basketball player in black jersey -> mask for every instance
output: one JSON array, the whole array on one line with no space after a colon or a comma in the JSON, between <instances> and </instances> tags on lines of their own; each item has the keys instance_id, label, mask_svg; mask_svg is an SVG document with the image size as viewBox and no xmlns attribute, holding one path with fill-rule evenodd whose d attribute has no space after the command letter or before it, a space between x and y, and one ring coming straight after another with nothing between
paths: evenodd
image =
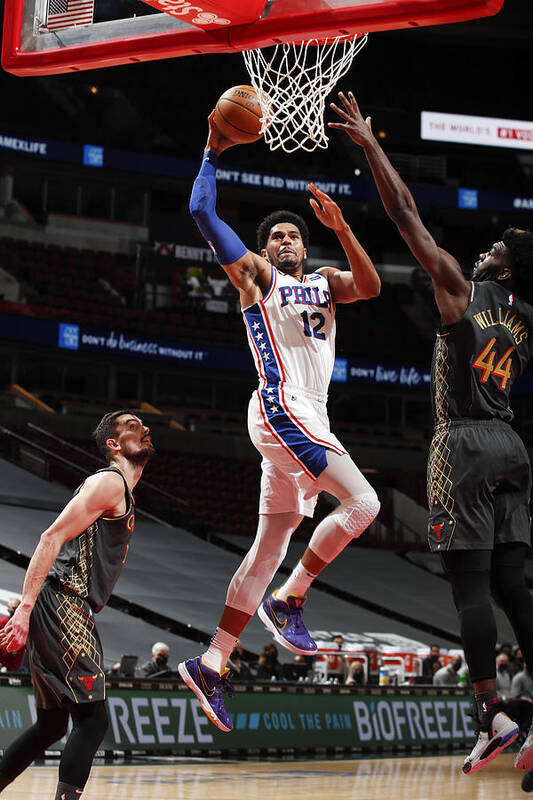
<instances>
[{"instance_id":1,"label":"basketball player in black jersey","mask_svg":"<svg viewBox=\"0 0 533 800\"><path fill-rule=\"evenodd\" d=\"M134 413L122 410L105 414L94 432L96 443L110 465L86 479L62 512L43 534L29 564L24 583L21 603L0 634L0 642L9 651L19 650L27 642L37 713L37 721L8 747L0 763L0 792L51 745L66 735L70 715L73 725L60 760L56 800L79 800L88 777L94 756L104 736L108 723L105 701L105 683L102 648L92 615L105 606L124 565L135 521L132 491L142 474L145 465L155 452L148 429Z\"/></svg>"},{"instance_id":2,"label":"basketball player in black jersey","mask_svg":"<svg viewBox=\"0 0 533 800\"><path fill-rule=\"evenodd\" d=\"M429 544L432 551L439 552L453 589L464 649L475 693L478 727L475 746L463 765L465 774L482 768L518 736L518 728L497 706L495 662L496 628L490 593L510 620L530 671L533 666L533 600L525 584L524 561L531 541L529 507L531 487L530 463L523 443L510 426L513 416L509 403L509 393L533 354L533 233L512 228L505 231L502 239L480 255L470 281L465 278L457 261L449 253L439 248L422 222L411 194L372 134L370 118L363 120L353 95L338 94L343 107L331 105L342 120L329 126L343 131L364 150L386 211L418 261L431 277L442 324L436 340L432 368L432 397L435 427L428 462ZM533 768L533 735L531 731L517 758L516 766L521 769Z\"/></svg>"}]
</instances>

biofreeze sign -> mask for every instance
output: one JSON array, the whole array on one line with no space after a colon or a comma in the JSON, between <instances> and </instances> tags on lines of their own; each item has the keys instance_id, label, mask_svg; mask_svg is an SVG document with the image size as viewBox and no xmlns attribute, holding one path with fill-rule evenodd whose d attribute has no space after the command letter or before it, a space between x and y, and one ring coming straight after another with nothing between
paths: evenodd
<instances>
[{"instance_id":1,"label":"biofreeze sign","mask_svg":"<svg viewBox=\"0 0 533 800\"><path fill-rule=\"evenodd\" d=\"M214 745L210 722L201 709L198 701L189 697L166 696L139 694L131 692L120 696L109 695L108 700L108 708L113 745L122 749L157 746L188 748L204 745ZM105 745L110 737L107 735Z\"/></svg>"},{"instance_id":2,"label":"biofreeze sign","mask_svg":"<svg viewBox=\"0 0 533 800\"><path fill-rule=\"evenodd\" d=\"M456 699L440 699L415 697L402 699L387 697L370 702L366 699L353 701L356 737L361 744L397 743L410 744L429 742L451 742L464 739L474 734L470 715L470 702Z\"/></svg>"},{"instance_id":3,"label":"biofreeze sign","mask_svg":"<svg viewBox=\"0 0 533 800\"><path fill-rule=\"evenodd\" d=\"M533 122L498 118L472 116L435 112L421 111L421 138L427 140L444 141L480 145L521 149L533 149Z\"/></svg>"},{"instance_id":4,"label":"biofreeze sign","mask_svg":"<svg viewBox=\"0 0 533 800\"><path fill-rule=\"evenodd\" d=\"M430 696L393 693L357 694L350 692L297 694L275 686L277 691L253 692L237 692L227 705L235 723L231 736L220 732L201 711L198 701L187 691L112 689L107 693L110 725L101 748L111 750L162 749L174 751L235 748L260 748L367 747L383 745L431 745L460 743L471 739L474 733L469 712L470 702L465 696L451 694ZM30 687L0 687L0 748L4 748L25 728L35 721L34 699Z\"/></svg>"}]
</instances>

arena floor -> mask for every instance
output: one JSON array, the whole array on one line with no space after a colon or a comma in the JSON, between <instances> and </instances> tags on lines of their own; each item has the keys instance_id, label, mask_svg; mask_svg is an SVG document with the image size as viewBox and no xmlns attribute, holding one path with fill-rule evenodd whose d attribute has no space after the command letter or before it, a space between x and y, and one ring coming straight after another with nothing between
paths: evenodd
<instances>
[{"instance_id":1,"label":"arena floor","mask_svg":"<svg viewBox=\"0 0 533 800\"><path fill-rule=\"evenodd\" d=\"M176 760L152 764L95 766L83 795L84 800L215 800L261 800L266 797L287 798L294 800L309 800L310 796L333 797L337 800L382 800L386 798L413 800L433 800L438 797L462 800L498 800L502 798L523 796L520 785L522 775L513 768L514 754L504 754L483 770L467 778L461 772L462 756L431 756L332 761L235 762ZM31 768L3 793L4 800L53 800L57 778L57 765Z\"/></svg>"}]
</instances>

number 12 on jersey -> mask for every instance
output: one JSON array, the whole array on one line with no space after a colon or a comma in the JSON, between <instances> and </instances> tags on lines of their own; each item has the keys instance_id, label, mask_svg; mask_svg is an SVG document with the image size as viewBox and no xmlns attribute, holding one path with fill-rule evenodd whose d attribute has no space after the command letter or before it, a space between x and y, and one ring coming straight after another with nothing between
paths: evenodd
<instances>
[{"instance_id":1,"label":"number 12 on jersey","mask_svg":"<svg viewBox=\"0 0 533 800\"><path fill-rule=\"evenodd\" d=\"M514 346L509 347L494 366L494 360L497 353L492 349L496 341L496 337L492 337L485 347L478 355L473 363L473 367L481 371L481 382L486 383L491 374L501 378L500 389L505 390L509 379L511 375L511 369L512 365L511 354L514 350Z\"/></svg>"},{"instance_id":2,"label":"number 12 on jersey","mask_svg":"<svg viewBox=\"0 0 533 800\"><path fill-rule=\"evenodd\" d=\"M309 315L307 311L301 313L304 326L304 333L306 337L311 337L322 340L326 340L326 335L320 331L325 323L325 318L323 314L319 312L315 312Z\"/></svg>"}]
</instances>

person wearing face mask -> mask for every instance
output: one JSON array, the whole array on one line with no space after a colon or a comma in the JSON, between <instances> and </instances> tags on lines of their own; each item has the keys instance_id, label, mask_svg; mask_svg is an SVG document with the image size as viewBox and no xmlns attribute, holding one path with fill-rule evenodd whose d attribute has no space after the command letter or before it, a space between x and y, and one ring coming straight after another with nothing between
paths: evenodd
<instances>
[{"instance_id":1,"label":"person wearing face mask","mask_svg":"<svg viewBox=\"0 0 533 800\"><path fill-rule=\"evenodd\" d=\"M260 680L268 680L281 678L281 665L278 659L278 652L276 646L272 642L263 647L257 664L257 678Z\"/></svg>"},{"instance_id":2,"label":"person wearing face mask","mask_svg":"<svg viewBox=\"0 0 533 800\"><path fill-rule=\"evenodd\" d=\"M504 643L499 647L499 652L507 654L509 662L509 668L511 677L516 673L515 664L515 655L513 649L512 643Z\"/></svg>"},{"instance_id":3,"label":"person wearing face mask","mask_svg":"<svg viewBox=\"0 0 533 800\"><path fill-rule=\"evenodd\" d=\"M514 673L515 675L522 671L527 669L526 667L524 658L522 652L518 646L513 649L514 661Z\"/></svg>"},{"instance_id":4,"label":"person wearing face mask","mask_svg":"<svg viewBox=\"0 0 533 800\"><path fill-rule=\"evenodd\" d=\"M454 657L451 663L446 666L442 667L435 672L433 676L433 684L445 686L450 685L457 685L459 681L459 672L463 665L463 660L461 655L457 654Z\"/></svg>"},{"instance_id":5,"label":"person wearing face mask","mask_svg":"<svg viewBox=\"0 0 533 800\"><path fill-rule=\"evenodd\" d=\"M442 664L439 659L440 651L440 647L436 644L432 644L430 647L430 653L422 662L422 675L428 679L430 683L436 671L442 669Z\"/></svg>"},{"instance_id":6,"label":"person wearing face mask","mask_svg":"<svg viewBox=\"0 0 533 800\"><path fill-rule=\"evenodd\" d=\"M142 677L153 677L159 673L168 671L169 648L164 642L156 642L152 648L152 655L151 660L147 661L141 668Z\"/></svg>"},{"instance_id":7,"label":"person wearing face mask","mask_svg":"<svg viewBox=\"0 0 533 800\"><path fill-rule=\"evenodd\" d=\"M499 698L506 699L510 696L511 690L511 667L508 654L502 651L496 658L496 687Z\"/></svg>"},{"instance_id":8,"label":"person wearing face mask","mask_svg":"<svg viewBox=\"0 0 533 800\"><path fill-rule=\"evenodd\" d=\"M518 668L511 680L511 697L524 697L533 702L533 683L530 675L527 669L525 662L520 663L517 658Z\"/></svg>"},{"instance_id":9,"label":"person wearing face mask","mask_svg":"<svg viewBox=\"0 0 533 800\"><path fill-rule=\"evenodd\" d=\"M230 671L230 678L232 682L248 682L251 678L251 674L249 666L247 662L243 660L243 648L239 640L236 640L234 648L230 655L227 665Z\"/></svg>"}]
</instances>

